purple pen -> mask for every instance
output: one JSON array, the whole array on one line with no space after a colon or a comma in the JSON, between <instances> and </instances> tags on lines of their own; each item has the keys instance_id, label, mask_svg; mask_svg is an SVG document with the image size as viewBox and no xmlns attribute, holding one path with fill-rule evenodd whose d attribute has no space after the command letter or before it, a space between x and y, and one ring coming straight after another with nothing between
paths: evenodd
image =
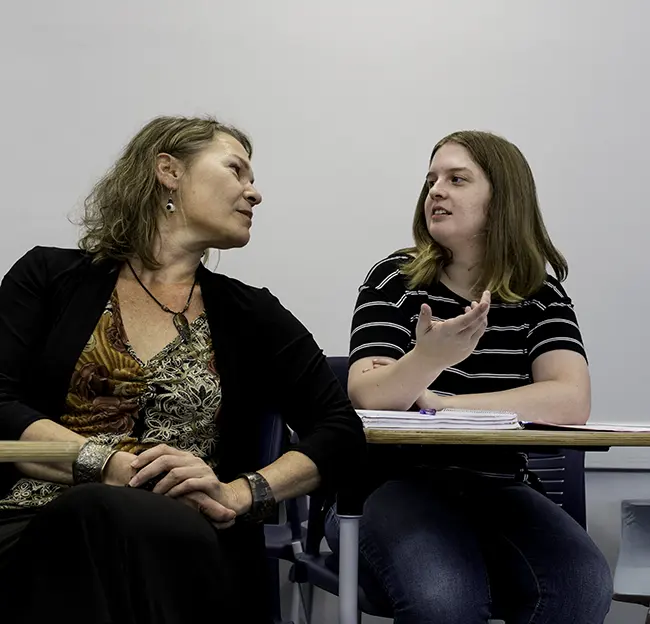
<instances>
[{"instance_id":1,"label":"purple pen","mask_svg":"<svg viewBox=\"0 0 650 624\"><path fill-rule=\"evenodd\" d=\"M429 409L421 409L419 413L422 414L431 415L435 415L437 412L437 410L433 408Z\"/></svg>"}]
</instances>

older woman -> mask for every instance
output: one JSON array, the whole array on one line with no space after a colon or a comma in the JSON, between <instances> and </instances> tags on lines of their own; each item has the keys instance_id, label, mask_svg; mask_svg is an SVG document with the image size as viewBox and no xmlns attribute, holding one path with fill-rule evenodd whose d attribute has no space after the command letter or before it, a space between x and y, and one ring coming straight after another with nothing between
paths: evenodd
<instances>
[{"instance_id":1,"label":"older woman","mask_svg":"<svg viewBox=\"0 0 650 624\"><path fill-rule=\"evenodd\" d=\"M228 249L246 246L260 195L254 186L250 142L244 134L213 119L160 117L145 125L87 200L80 250L35 248L20 259L4 278L0 291L0 439L79 442L80 452L74 464L17 464L0 472L5 488L0 500L0 591L4 613L13 624L42 621L61 615L70 623L180 623L195 622L268 621L263 535L260 522L278 501L305 493L320 485L331 489L363 455L365 447L361 424L309 332L267 291L209 271L200 262L208 248ZM278 408L300 437L300 443L271 465L259 467L260 415Z\"/></svg>"},{"instance_id":2,"label":"older woman","mask_svg":"<svg viewBox=\"0 0 650 624\"><path fill-rule=\"evenodd\" d=\"M520 150L507 140L489 133L466 131L444 137L434 148L413 221L415 246L375 263L361 286L352 324L349 389L352 400L361 408L408 410L414 405L429 409L455 408L514 411L524 420L540 419L557 423L585 423L590 411L590 383L586 355L573 306L561 283L567 273L566 261L550 240L539 210L532 172ZM534 487L534 476L528 472L526 455L516 449L467 447L429 449L371 449L375 490L366 501L360 532L362 580L377 599L389 602L398 624L485 624L495 612L509 624L602 624L611 602L612 582L606 561L584 530ZM329 514L328 539L338 549L336 516ZM557 276L547 274L547 263Z\"/></svg>"}]
</instances>

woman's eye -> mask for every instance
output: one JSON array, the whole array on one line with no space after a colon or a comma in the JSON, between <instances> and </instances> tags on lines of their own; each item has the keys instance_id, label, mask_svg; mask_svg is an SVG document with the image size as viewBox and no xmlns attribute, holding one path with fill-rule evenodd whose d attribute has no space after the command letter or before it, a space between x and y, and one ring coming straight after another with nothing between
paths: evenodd
<instances>
[{"instance_id":1,"label":"woman's eye","mask_svg":"<svg viewBox=\"0 0 650 624\"><path fill-rule=\"evenodd\" d=\"M229 166L236 172L237 177L240 177L241 171L241 166L238 164L233 164Z\"/></svg>"},{"instance_id":2,"label":"woman's eye","mask_svg":"<svg viewBox=\"0 0 650 624\"><path fill-rule=\"evenodd\" d=\"M458 176L453 176L451 179L452 183L455 184L459 184L463 182L464 180L465 179Z\"/></svg>"}]
</instances>

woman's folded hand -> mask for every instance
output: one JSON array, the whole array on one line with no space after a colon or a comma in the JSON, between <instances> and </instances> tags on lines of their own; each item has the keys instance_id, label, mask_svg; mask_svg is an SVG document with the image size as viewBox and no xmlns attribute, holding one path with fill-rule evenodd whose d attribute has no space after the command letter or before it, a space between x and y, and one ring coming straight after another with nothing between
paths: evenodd
<instances>
[{"instance_id":1,"label":"woman's folded hand","mask_svg":"<svg viewBox=\"0 0 650 624\"><path fill-rule=\"evenodd\" d=\"M210 467L201 459L189 452L180 450L164 445L158 445L141 453L130 465L136 472L128 484L132 487L138 487L152 479L163 475L153 488L152 492L176 498L203 513L219 528L226 528L232 525L237 515L244 512L246 504L242 495L234 485L221 482Z\"/></svg>"}]
</instances>

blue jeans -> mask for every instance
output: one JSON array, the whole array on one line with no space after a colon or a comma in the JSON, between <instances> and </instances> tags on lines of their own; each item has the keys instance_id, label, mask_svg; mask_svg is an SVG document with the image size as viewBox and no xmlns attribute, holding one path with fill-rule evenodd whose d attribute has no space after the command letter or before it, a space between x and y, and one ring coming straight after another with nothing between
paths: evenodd
<instances>
[{"instance_id":1,"label":"blue jeans","mask_svg":"<svg viewBox=\"0 0 650 624\"><path fill-rule=\"evenodd\" d=\"M613 589L610 570L602 554L584 530L562 509L527 484L510 479L447 472L386 482L372 493L366 501L360 527L360 583L371 600L391 605L395 624L486 624L491 617L503 619L509 624L602 624L610 607ZM338 554L338 520L332 508L326 520L326 536L332 550Z\"/></svg>"}]
</instances>

